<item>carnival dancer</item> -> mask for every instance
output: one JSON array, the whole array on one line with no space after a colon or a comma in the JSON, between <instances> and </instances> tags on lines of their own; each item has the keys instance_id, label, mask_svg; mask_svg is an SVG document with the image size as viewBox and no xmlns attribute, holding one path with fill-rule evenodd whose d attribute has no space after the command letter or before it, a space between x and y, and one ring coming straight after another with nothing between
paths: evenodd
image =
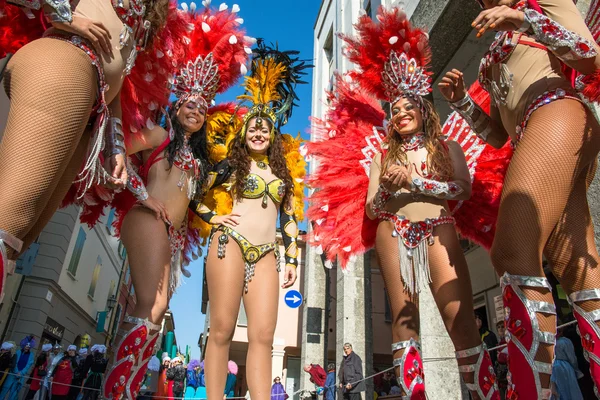
<instances>
[{"instance_id":1,"label":"carnival dancer","mask_svg":"<svg viewBox=\"0 0 600 400\"><path fill-rule=\"evenodd\" d=\"M499 399L492 363L475 325L469 272L446 201L468 199L471 192L470 176L462 149L457 143L443 140L439 117L431 102L423 97L430 93L431 77L428 68L431 53L426 33L411 26L403 9L379 7L377 17L378 23L363 14L356 25L357 37L341 36L346 43L345 55L361 69L338 78L336 88L329 94L330 106L324 121L315 121L312 135L318 139L308 145L308 155L316 159L318 167L308 182L315 190L310 199L309 218L314 221L312 242L326 253L329 265L336 259L344 269L359 255L374 244L393 313L393 352L398 382L407 399L425 399L423 368L420 352L418 299L420 291L430 287L456 351L460 371L475 399ZM390 103L390 118L383 129L385 114L377 99Z\"/></svg>"},{"instance_id":2,"label":"carnival dancer","mask_svg":"<svg viewBox=\"0 0 600 400\"><path fill-rule=\"evenodd\" d=\"M556 328L556 314L550 286L542 266L542 256L546 257L555 275L572 303L585 349L589 356L591 373L597 387L600 382L600 347L593 345L599 341L600 277L598 252L594 244L593 228L586 195L587 187L594 175L600 143L600 128L593 114L577 95L577 88L590 100L598 101L599 71L598 47L574 3L568 0L491 1L481 0L480 4L484 9L472 23L479 37L489 30L500 31L480 64L479 83L491 96L491 107L489 115L465 93L462 72L454 70L447 73L440 86L441 92L481 139L498 148L510 139L515 149L505 178L491 253L492 262L501 279L504 303L507 313L509 368L507 398L545 399L549 397ZM596 1L588 15L588 21L595 22L598 11ZM571 67L582 75L573 87ZM549 173L548 165L557 166Z\"/></svg>"},{"instance_id":3,"label":"carnival dancer","mask_svg":"<svg viewBox=\"0 0 600 400\"><path fill-rule=\"evenodd\" d=\"M141 136L132 140L127 150L131 160L128 164L128 191L116 195L112 204L116 209L117 232L127 250L132 279L137 301L134 311L125 318L125 330L119 334L122 339L115 353L114 364L104 380L103 393L106 398L118 398L123 394L130 399L135 398L143 380L157 341L169 300L181 282L182 275L190 276L186 268L191 253L198 251L197 234L189 219L200 219L187 210L191 200L200 198L211 167L206 146L207 115L209 107L217 93L222 93L236 82L245 71L251 39L243 35L237 7L214 9L209 6L201 12L189 7L188 21L191 30L187 34L189 45L186 50L187 60L174 80L174 91L177 101L171 106L164 125L144 129Z\"/></svg>"},{"instance_id":4,"label":"carnival dancer","mask_svg":"<svg viewBox=\"0 0 600 400\"><path fill-rule=\"evenodd\" d=\"M4 84L11 103L6 127L0 147L0 278L8 269L8 264L36 238L62 202L75 179L77 195L68 196L69 203L80 197L94 184L105 183L116 188L124 188L126 181L125 158L125 137L129 132L138 131L154 118L155 109L168 104L168 90L165 86L174 67L165 55L169 48L175 58L181 54L186 26L177 19L176 5L170 5L168 0L97 1L93 0L14 0L10 1L0 0L1 58L9 51L15 51L4 73ZM140 111L123 116L122 109L128 110L135 107ZM50 27L45 33L42 27L47 23Z\"/></svg>"},{"instance_id":5,"label":"carnival dancer","mask_svg":"<svg viewBox=\"0 0 600 400\"><path fill-rule=\"evenodd\" d=\"M226 382L229 348L242 298L248 318L249 347L247 357L247 376L249 389L253 399L266 400L270 395L271 363L271 350L276 323L279 294L279 245L276 238L277 215L280 214L280 224L285 250L285 267L283 289L292 286L296 280L297 250L296 238L298 231L295 214L302 208L302 179L305 165L293 140L278 132L291 113L295 86L307 65L296 57L297 52L280 52L259 41L252 67L252 72L244 84L247 93L238 98L243 101L250 101L252 105L244 117L238 133L230 144L227 159L216 166L213 186L230 187L234 204L228 215L219 215L205 205L199 203L195 209L203 219L214 227L206 263L206 274L211 305L211 339L208 344L205 361L206 383L208 398L222 398Z\"/></svg>"}]
</instances>

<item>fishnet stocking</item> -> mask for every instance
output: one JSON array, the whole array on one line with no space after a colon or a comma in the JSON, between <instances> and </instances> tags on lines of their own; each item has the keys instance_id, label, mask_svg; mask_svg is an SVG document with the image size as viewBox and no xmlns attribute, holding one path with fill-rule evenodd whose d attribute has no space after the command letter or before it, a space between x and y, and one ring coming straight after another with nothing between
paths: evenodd
<instances>
[{"instance_id":1,"label":"fishnet stocking","mask_svg":"<svg viewBox=\"0 0 600 400\"><path fill-rule=\"evenodd\" d=\"M97 76L88 56L82 51L68 43L53 39L44 38L30 43L17 52L9 62L4 81L11 103L6 129L0 147L0 228L19 238L24 238L49 204L50 198L59 184L73 179L75 175L70 169L66 176L67 167L74 155L88 120L96 95ZM58 207L53 201L51 213Z\"/></svg>"},{"instance_id":2,"label":"fishnet stocking","mask_svg":"<svg viewBox=\"0 0 600 400\"><path fill-rule=\"evenodd\" d=\"M23 239L23 245L21 253L27 250L30 244L34 242L60 206L80 169L87 153L88 146L92 132L91 129L87 129L82 136L78 146L54 191L50 197L46 206L38 218L34 225Z\"/></svg>"},{"instance_id":3,"label":"fishnet stocking","mask_svg":"<svg viewBox=\"0 0 600 400\"><path fill-rule=\"evenodd\" d=\"M481 341L473 315L472 293L468 267L454 229L453 225L443 225L435 228L435 244L428 247L432 282L430 286L437 305L456 350L465 350L479 345ZM419 325L418 296L412 297L405 291L400 272L398 244L398 239L392 236L393 228L390 222L384 221L378 225L375 249L391 306L392 316L392 330L393 342L405 341L411 338L419 341ZM479 356L459 360L459 365L474 364ZM472 373L462 374L466 382L473 383L474 378ZM398 350L393 355L394 359L401 358L405 350ZM396 369L397 376L401 376L401 371Z\"/></svg>"},{"instance_id":4,"label":"fishnet stocking","mask_svg":"<svg viewBox=\"0 0 600 400\"><path fill-rule=\"evenodd\" d=\"M493 264L500 276L505 272L516 275L535 276L544 276L542 265L542 251L550 238L547 253L554 263L562 259L562 274L559 269L557 277L563 283L565 277L564 270L569 262L577 260L576 270L569 270L569 278L564 286L569 293L578 283L581 288L600 287L600 276L597 269L590 260L598 260L595 247L587 242L591 221L585 197L585 174L597 155L600 144L597 121L579 101L566 99L553 102L535 111L530 119L527 129L515 152L506 175L497 226L496 236L491 252ZM551 293L544 289L522 288L529 299L553 303ZM556 332L556 316L537 313L541 331ZM553 346L541 345L536 356L536 361L551 362L553 357ZM568 253L567 248L572 251L586 249L583 253L560 257ZM542 375L542 385L549 388L549 375ZM582 265L594 267L584 272Z\"/></svg>"}]
</instances>

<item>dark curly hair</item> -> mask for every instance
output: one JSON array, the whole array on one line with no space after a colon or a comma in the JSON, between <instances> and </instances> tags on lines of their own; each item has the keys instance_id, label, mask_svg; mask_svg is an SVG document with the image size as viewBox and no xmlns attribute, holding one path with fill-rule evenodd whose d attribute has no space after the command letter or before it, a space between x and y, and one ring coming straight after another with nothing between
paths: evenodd
<instances>
[{"instance_id":1,"label":"dark curly hair","mask_svg":"<svg viewBox=\"0 0 600 400\"><path fill-rule=\"evenodd\" d=\"M209 161L208 154L206 131L206 121L199 131L193 133L189 140L189 144L192 150L193 155L200 163L199 168L198 187L201 187L207 179L211 166ZM184 142L185 132L178 119L176 111L173 111L170 116L174 134L174 138L170 141L165 150L166 157L169 164L169 169L172 168L177 152L183 146ZM174 104L171 110L175 110Z\"/></svg>"},{"instance_id":2,"label":"dark curly hair","mask_svg":"<svg viewBox=\"0 0 600 400\"><path fill-rule=\"evenodd\" d=\"M245 177L250 173L251 159L245 138L238 134L235 139L230 143L228 151L228 159L233 170L235 179L233 196L238 201L242 199L245 183ZM285 184L285 194L281 204L286 204L293 195L294 184L287 166L285 158L285 152L281 136L277 131L273 129L274 137L267 151L267 155L272 172L277 178L282 179ZM272 126L269 120L270 128Z\"/></svg>"}]
</instances>

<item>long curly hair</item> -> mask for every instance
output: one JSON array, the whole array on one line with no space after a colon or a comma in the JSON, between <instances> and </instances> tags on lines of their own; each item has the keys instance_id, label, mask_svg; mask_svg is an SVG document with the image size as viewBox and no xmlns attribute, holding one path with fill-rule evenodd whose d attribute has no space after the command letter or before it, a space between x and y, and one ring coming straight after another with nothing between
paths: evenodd
<instances>
[{"instance_id":1,"label":"long curly hair","mask_svg":"<svg viewBox=\"0 0 600 400\"><path fill-rule=\"evenodd\" d=\"M206 127L206 121L199 131L193 133L189 139L189 144L192 150L193 155L199 162L199 175L198 177L199 187L201 187L208 177L208 173L211 167L208 154ZM179 121L176 111L173 110L170 117L174 133L174 138L170 141L165 150L166 157L169 164L169 169L172 168L177 151L184 146L185 131ZM175 110L175 106L171 108Z\"/></svg>"},{"instance_id":2,"label":"long curly hair","mask_svg":"<svg viewBox=\"0 0 600 400\"><path fill-rule=\"evenodd\" d=\"M434 176L441 181L447 181L451 179L454 173L452 162L447 145L441 139L443 135L439 116L431 102L423 98L423 104L428 118L424 119L425 147L428 153L427 160L427 167L429 172ZM394 130L393 116L389 124L386 140L388 148L382 163L382 176L386 173L389 167L398 161L406 165L408 162L407 154L402 150L402 144L399 134Z\"/></svg>"},{"instance_id":3,"label":"long curly hair","mask_svg":"<svg viewBox=\"0 0 600 400\"><path fill-rule=\"evenodd\" d=\"M146 17L145 19L149 21L151 25L150 28L150 32L148 36L148 42L145 48L150 48L152 44L153 39L160 30L162 28L166 25L167 22L170 0L145 0L144 3L146 7Z\"/></svg>"},{"instance_id":4,"label":"long curly hair","mask_svg":"<svg viewBox=\"0 0 600 400\"><path fill-rule=\"evenodd\" d=\"M235 182L233 186L234 190L233 196L238 201L242 199L245 183L245 177L250 173L251 163L251 159L248 148L246 144L246 137L241 135L236 135L235 139L230 143L228 151L228 159L234 171L234 176ZM286 204L293 195L294 184L287 166L285 158L285 152L281 136L274 128L270 130L274 136L267 151L267 155L272 172L277 178L282 179L285 184L285 194L281 204ZM271 122L265 119L269 124L272 128Z\"/></svg>"}]
</instances>

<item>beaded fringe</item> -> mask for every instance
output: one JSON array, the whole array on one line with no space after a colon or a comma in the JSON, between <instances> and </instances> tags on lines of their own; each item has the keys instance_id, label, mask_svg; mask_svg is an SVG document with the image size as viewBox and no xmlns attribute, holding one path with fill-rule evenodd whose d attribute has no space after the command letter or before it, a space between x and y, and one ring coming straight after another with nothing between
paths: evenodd
<instances>
[{"instance_id":1,"label":"beaded fringe","mask_svg":"<svg viewBox=\"0 0 600 400\"><path fill-rule=\"evenodd\" d=\"M423 289L427 288L431 282L431 277L428 256L428 240L421 240L417 247L410 249L406 247L401 237L398 237L398 243L400 258L401 277L407 291L412 295L418 294Z\"/></svg>"}]
</instances>

